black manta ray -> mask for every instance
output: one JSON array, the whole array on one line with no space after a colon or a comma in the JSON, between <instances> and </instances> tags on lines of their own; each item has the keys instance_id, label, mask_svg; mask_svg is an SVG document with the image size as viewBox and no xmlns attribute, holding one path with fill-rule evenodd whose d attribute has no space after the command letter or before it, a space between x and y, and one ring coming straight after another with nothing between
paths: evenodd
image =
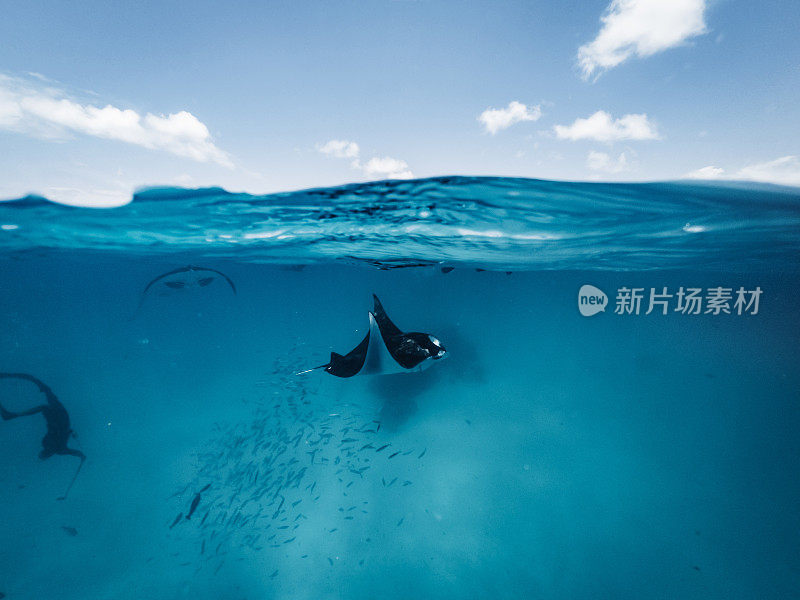
<instances>
[{"instance_id":1,"label":"black manta ray","mask_svg":"<svg viewBox=\"0 0 800 600\"><path fill-rule=\"evenodd\" d=\"M237 292L236 287L232 280L226 275L220 271L210 268L188 265L162 274L151 280L144 289L141 296L138 309L142 306L149 290L155 286L162 285L172 290L186 289L192 287L207 287L216 280L221 278L225 280L235 295Z\"/></svg>"},{"instance_id":2,"label":"black manta ray","mask_svg":"<svg viewBox=\"0 0 800 600\"><path fill-rule=\"evenodd\" d=\"M434 362L447 356L446 350L439 340L431 334L416 332L403 332L389 319L377 296L373 295L374 303L374 311L369 313L370 328L363 340L351 351L345 355L331 352L330 362L297 374L306 373L320 368L337 377L348 378L356 375L387 374L422 371Z\"/></svg>"}]
</instances>

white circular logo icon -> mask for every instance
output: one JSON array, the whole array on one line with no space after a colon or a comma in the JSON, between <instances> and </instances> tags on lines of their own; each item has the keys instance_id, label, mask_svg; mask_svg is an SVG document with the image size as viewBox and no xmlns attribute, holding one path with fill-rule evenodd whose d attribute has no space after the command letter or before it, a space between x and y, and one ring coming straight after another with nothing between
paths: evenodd
<instances>
[{"instance_id":1,"label":"white circular logo icon","mask_svg":"<svg viewBox=\"0 0 800 600\"><path fill-rule=\"evenodd\" d=\"M604 312L607 306L608 299L606 294L601 290L595 286L586 284L581 287L578 294L578 307L581 314L587 317L592 316L600 312Z\"/></svg>"}]
</instances>

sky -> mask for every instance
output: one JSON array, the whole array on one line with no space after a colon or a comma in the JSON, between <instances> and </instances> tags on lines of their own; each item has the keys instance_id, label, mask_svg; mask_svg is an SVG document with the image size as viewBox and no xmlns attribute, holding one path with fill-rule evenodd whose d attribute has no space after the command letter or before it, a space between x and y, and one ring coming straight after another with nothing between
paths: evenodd
<instances>
[{"instance_id":1,"label":"sky","mask_svg":"<svg viewBox=\"0 0 800 600\"><path fill-rule=\"evenodd\" d=\"M511 2L387 1L363 2L18 2L5 4L0 31L0 200L36 193L64 203L102 206L127 202L134 190L156 184L189 187L221 186L233 191L267 193L372 180L462 174L530 177L556 180L643 181L689 178L753 180L800 186L800 6L796 0L575 0Z\"/></svg>"}]
</instances>

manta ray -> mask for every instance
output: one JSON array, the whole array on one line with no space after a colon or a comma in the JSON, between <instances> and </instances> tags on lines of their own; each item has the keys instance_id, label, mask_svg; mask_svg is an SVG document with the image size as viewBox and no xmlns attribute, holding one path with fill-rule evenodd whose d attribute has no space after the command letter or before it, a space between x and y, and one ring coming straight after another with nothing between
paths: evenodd
<instances>
[{"instance_id":1,"label":"manta ray","mask_svg":"<svg viewBox=\"0 0 800 600\"><path fill-rule=\"evenodd\" d=\"M377 296L373 294L374 310L369 313L369 330L364 338L355 348L344 356L332 351L329 363L310 369L297 374L307 373L317 369L323 369L328 373L337 377L348 378L357 375L369 375L419 372L430 366L433 362L446 357L447 351L440 341L431 334L416 332L403 332L390 320Z\"/></svg>"},{"instance_id":2,"label":"manta ray","mask_svg":"<svg viewBox=\"0 0 800 600\"><path fill-rule=\"evenodd\" d=\"M234 295L237 293L236 287L233 281L226 275L220 271L213 269L199 266L187 265L159 275L150 281L143 290L137 310L141 309L149 290L155 286L162 285L170 289L176 290L197 287L201 288L209 285L218 279L224 279L230 287Z\"/></svg>"}]
</instances>

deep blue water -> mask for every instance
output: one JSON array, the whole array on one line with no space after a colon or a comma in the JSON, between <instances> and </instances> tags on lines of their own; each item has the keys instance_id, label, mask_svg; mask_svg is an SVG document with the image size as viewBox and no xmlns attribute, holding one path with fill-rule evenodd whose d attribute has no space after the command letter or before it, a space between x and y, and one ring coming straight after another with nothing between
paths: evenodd
<instances>
[{"instance_id":1,"label":"deep blue water","mask_svg":"<svg viewBox=\"0 0 800 600\"><path fill-rule=\"evenodd\" d=\"M404 598L787 598L800 596L800 316L800 189L733 185L555 183L520 179L445 178L357 185L266 196L172 189L143 190L124 208L105 210L62 207L34 197L0 204L0 372L26 372L44 380L67 408L87 460L67 500L59 501L79 462L73 457L37 458L45 426L41 414L0 422L0 592L8 598L120 599ZM446 345L450 357L420 373L338 379L321 371L294 375L355 347L366 331L373 292L400 328L432 333ZM234 281L236 293L221 279L176 289L156 283L142 299L142 290L156 275L190 263L217 269ZM0 379L0 405L20 412L44 401L30 381ZM606 310L588 318L579 314L578 290L588 283L608 294ZM642 289L641 314L616 314L621 288ZM676 311L680 288L702 290L700 315ZM730 290L729 312L706 312L713 289ZM758 308L736 305L737 290L761 290ZM651 291L672 296L648 314ZM190 521L185 518L195 494L208 485Z\"/></svg>"}]
</instances>

